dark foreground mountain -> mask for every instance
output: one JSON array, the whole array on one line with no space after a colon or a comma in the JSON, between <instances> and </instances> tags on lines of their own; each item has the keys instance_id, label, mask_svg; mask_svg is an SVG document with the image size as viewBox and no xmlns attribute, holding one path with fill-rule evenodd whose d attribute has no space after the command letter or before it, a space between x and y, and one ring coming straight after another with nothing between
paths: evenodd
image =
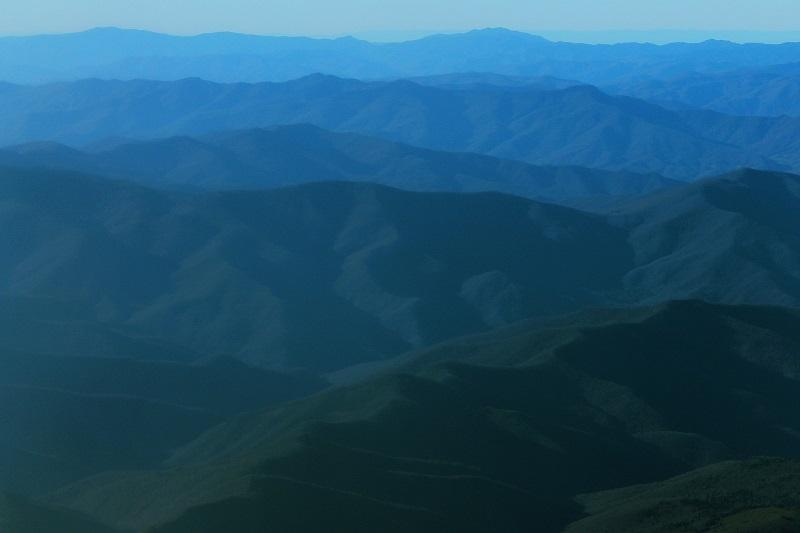
<instances>
[{"instance_id":1,"label":"dark foreground mountain","mask_svg":"<svg viewBox=\"0 0 800 533\"><path fill-rule=\"evenodd\" d=\"M800 394L800 314L796 311L762 307L726 307L693 302L681 302L645 309L589 313L544 324L523 324L482 337L462 339L417 354L388 374L260 413L246 415L214 429L170 458L165 471L106 474L61 490L54 500L94 515L111 524L137 529L161 522L158 532L287 531L530 531L555 532L584 516L576 494L663 479L715 461L766 454L798 456L800 416L794 407ZM700 474L709 478L708 497L728 493L750 507L786 507L796 496L778 483L775 495L751 500L740 494L741 478ZM697 510L709 519L741 510L733 500ZM605 497L612 512L628 504L623 498Z\"/></svg>"},{"instance_id":2,"label":"dark foreground mountain","mask_svg":"<svg viewBox=\"0 0 800 533\"><path fill-rule=\"evenodd\" d=\"M469 71L492 72L513 76L553 76L591 83L611 83L633 78L663 79L690 72L717 72L749 66L771 65L797 61L799 45L795 43L780 45L749 44L743 45L720 41L693 44L679 43L661 46L637 43L593 45L549 41L538 36L496 28L449 35L438 35L404 43L372 43L351 38L323 39L276 37L236 34L224 32L185 37L111 28L99 28L82 33L0 38L0 79L25 83L93 77L119 79L141 78L167 80L195 77L225 82L282 81L316 72L352 77L377 78L437 75Z\"/></svg>"},{"instance_id":3,"label":"dark foreground mountain","mask_svg":"<svg viewBox=\"0 0 800 533\"><path fill-rule=\"evenodd\" d=\"M153 141L117 142L89 152L83 152L53 143L36 143L13 147L0 154L0 163L27 167L51 167L120 178L159 188L188 188L214 190L265 189L322 181L367 181L409 190L437 192L469 192L492 191L562 203L607 203L620 196L634 196L677 185L674 181L653 174L645 175L621 171L614 172L577 167L538 167L518 162L465 153L437 152L356 134L333 133L308 125L299 125L220 133L197 138L179 137Z\"/></svg>"},{"instance_id":4,"label":"dark foreground mountain","mask_svg":"<svg viewBox=\"0 0 800 533\"><path fill-rule=\"evenodd\" d=\"M81 146L111 137L148 138L182 135L196 136L217 131L306 123L341 132L355 132L436 150L472 152L541 165L571 165L659 174L672 178L688 180L745 166L784 170L800 168L800 119L739 117L704 111L671 111L640 100L606 95L593 87L581 86L559 90L483 88L448 88L425 86L406 81L368 83L318 75L280 84L216 84L195 79L173 82L92 80L34 87L12 87L0 92L0 118L5 126L0 133L0 144L7 145L46 140Z\"/></svg>"},{"instance_id":5,"label":"dark foreground mountain","mask_svg":"<svg viewBox=\"0 0 800 533\"><path fill-rule=\"evenodd\" d=\"M84 516L72 511L44 506L14 495L0 494L0 529L10 533L62 533L66 532L87 533L115 533L112 529L101 525Z\"/></svg>"},{"instance_id":6,"label":"dark foreground mountain","mask_svg":"<svg viewBox=\"0 0 800 533\"><path fill-rule=\"evenodd\" d=\"M756 459L744 462L726 462L695 471L664 482L583 496L579 499L592 516L571 525L564 533L614 533L622 531L633 533L665 533L699 531L718 533L790 533L800 529L800 461L780 459Z\"/></svg>"},{"instance_id":7,"label":"dark foreground mountain","mask_svg":"<svg viewBox=\"0 0 800 533\"><path fill-rule=\"evenodd\" d=\"M304 396L324 387L319 380L255 369L233 360L217 359L194 365L122 358L74 357L47 356L2 350L0 358L0 486L17 493L40 494L86 476L108 470L156 466L174 450L232 415Z\"/></svg>"},{"instance_id":8,"label":"dark foreground mountain","mask_svg":"<svg viewBox=\"0 0 800 533\"><path fill-rule=\"evenodd\" d=\"M443 194L406 192L375 185L333 182L272 191L201 193L163 192L117 182L56 172L6 170L0 180L2 233L0 237L0 290L20 312L0 314L0 327L14 333L0 339L0 345L21 351L80 355L98 349L111 356L117 341L132 358L142 345L152 346L161 359L187 361L224 354L260 366L325 372L389 358L409 349L503 325L524 318L570 311L589 305L651 303L677 298L702 298L718 302L800 305L800 282L795 274L800 260L800 177L785 174L745 171L665 191L617 208L613 216L602 216L500 194Z\"/></svg>"}]
</instances>

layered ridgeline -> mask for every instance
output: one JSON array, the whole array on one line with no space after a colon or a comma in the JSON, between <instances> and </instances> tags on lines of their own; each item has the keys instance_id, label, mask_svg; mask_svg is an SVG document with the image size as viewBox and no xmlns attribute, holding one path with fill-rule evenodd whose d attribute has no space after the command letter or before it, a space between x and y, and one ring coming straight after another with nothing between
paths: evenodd
<instances>
[{"instance_id":1,"label":"layered ridgeline","mask_svg":"<svg viewBox=\"0 0 800 533\"><path fill-rule=\"evenodd\" d=\"M158 188L222 190L249 189L265 189L322 181L367 181L409 190L439 192L466 192L493 191L566 204L610 203L613 198L639 195L677 185L675 181L656 175L573 167L542 167L475 154L433 151L362 135L330 132L310 125L299 125L218 133L197 138L179 137L149 141L108 141L87 152L53 143L32 143L0 150L0 163L19 167L56 168L120 178Z\"/></svg>"},{"instance_id":2,"label":"layered ridgeline","mask_svg":"<svg viewBox=\"0 0 800 533\"><path fill-rule=\"evenodd\" d=\"M361 133L436 150L473 152L540 165L572 165L650 173L655 172L671 178L692 179L745 166L770 169L800 169L800 119L739 117L704 111L671 111L637 99L610 96L588 85L552 90L470 86L452 88L421 85L407 81L387 82L364 82L317 75L281 84L219 84L193 79L174 82L92 80L34 87L10 86L0 89L0 144L7 145L46 140L82 145L112 137L145 138L196 135L225 130L255 128L285 124L307 123L336 131Z\"/></svg>"},{"instance_id":3,"label":"layered ridgeline","mask_svg":"<svg viewBox=\"0 0 800 533\"><path fill-rule=\"evenodd\" d=\"M571 309L618 282L631 260L623 230L605 223L601 217L500 194L461 195L412 193L369 184L330 182L280 190L196 194L163 192L118 182L54 172L8 170L0 180L3 226L0 267L4 297L24 303L30 317L49 317L51 322L98 321L177 344L204 355L230 355L258 365L331 370L396 354L408 349L531 315ZM19 351L80 352L92 332L71 337L43 351L37 327L28 327L10 337ZM604 265L587 266L584 258L602 254Z\"/></svg>"},{"instance_id":4,"label":"layered ridgeline","mask_svg":"<svg viewBox=\"0 0 800 533\"><path fill-rule=\"evenodd\" d=\"M752 116L800 116L800 63L736 70L727 73L705 74L694 72L662 80L631 80L612 86L607 87L610 91L648 100L668 107L680 109L691 108L700 108L737 115ZM529 82L536 83L536 79Z\"/></svg>"},{"instance_id":5,"label":"layered ridgeline","mask_svg":"<svg viewBox=\"0 0 800 533\"><path fill-rule=\"evenodd\" d=\"M692 72L670 75L662 79L627 79L614 84L600 85L605 92L639 98L673 110L705 109L733 115L775 117L786 115L795 117L800 116L800 63L741 69L719 73L708 73ZM579 81L561 79L549 76L508 76L499 74L470 72L408 78L415 83L445 88L476 88L502 90L528 90L534 88L549 90L564 89L581 85Z\"/></svg>"},{"instance_id":6,"label":"layered ridgeline","mask_svg":"<svg viewBox=\"0 0 800 533\"><path fill-rule=\"evenodd\" d=\"M326 372L386 358L452 337L477 332L528 317L549 315L590 305L650 303L692 297L730 303L800 304L800 282L796 276L800 255L800 177L748 170L679 187L618 206L609 217L495 193L471 194L412 193L370 184L330 182L272 191L197 193L164 192L113 181L58 172L6 170L1 177L0 291L17 312L0 314L0 328L13 333L2 338L2 345L23 352L114 355L117 342L132 356L146 344L180 362L224 354L258 366Z\"/></svg>"},{"instance_id":7,"label":"layered ridgeline","mask_svg":"<svg viewBox=\"0 0 800 533\"><path fill-rule=\"evenodd\" d=\"M0 38L0 79L23 83L72 80L89 77L128 79L140 78L170 80L186 77L197 77L217 81L281 81L317 72L353 77L374 78L421 76L471 71L492 72L508 75L553 76L593 83L608 83L634 78L665 78L689 72L717 72L750 66L772 65L797 61L800 45L737 44L719 41L691 44L679 43L661 46L633 43L610 45L591 45L549 41L534 35L502 29L479 30L461 34L439 35L403 43L376 44L351 38L331 39L288 38L222 33L185 37L110 28L100 28L83 33Z\"/></svg>"},{"instance_id":8,"label":"layered ridgeline","mask_svg":"<svg viewBox=\"0 0 800 533\"><path fill-rule=\"evenodd\" d=\"M733 115L775 117L786 115L795 117L800 116L800 62L786 64L747 68L718 73L702 73L695 71L683 73L674 73L664 78L626 79L614 84L600 85L601 89L609 93L635 97L671 109L679 110L692 109L705 109ZM417 84L446 88L476 88L500 90L528 90L533 89L556 90L582 85L581 82L546 76L510 76L498 74L468 72L408 78Z\"/></svg>"},{"instance_id":9,"label":"layered ridgeline","mask_svg":"<svg viewBox=\"0 0 800 533\"><path fill-rule=\"evenodd\" d=\"M777 308L715 306L696 302L683 302L627 311L591 312L544 324L521 324L480 337L458 340L413 355L390 373L263 412L250 414L218 427L178 452L158 472L108 473L60 490L50 501L89 513L109 524L138 530L162 523L152 531L167 533L277 530L297 532L528 531L556 532L591 512L590 527L575 525L573 531L668 531L676 508L696 523L707 524L737 513L781 519L785 509L797 509L796 480L786 469L797 470L797 463L758 462L750 465L725 465L654 486L575 500L576 494L661 479L707 464L733 458L767 454L797 456L800 415L794 407L800 390L800 313ZM645 523L661 522L661 530L618 526ZM642 517L641 509L655 511Z\"/></svg>"}]
</instances>

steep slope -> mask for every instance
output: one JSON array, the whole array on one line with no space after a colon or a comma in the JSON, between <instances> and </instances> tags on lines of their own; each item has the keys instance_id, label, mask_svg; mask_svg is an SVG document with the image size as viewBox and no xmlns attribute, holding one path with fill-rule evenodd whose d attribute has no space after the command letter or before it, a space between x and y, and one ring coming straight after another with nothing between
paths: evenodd
<instances>
[{"instance_id":1,"label":"steep slope","mask_svg":"<svg viewBox=\"0 0 800 533\"><path fill-rule=\"evenodd\" d=\"M657 302L676 297L702 298L731 303L762 303L798 306L800 294L800 230L800 177L793 175L743 170L728 175L698 182L670 192L658 193L619 210L617 222L632 228L629 241L636 252L635 267L625 275L625 287L637 300Z\"/></svg>"},{"instance_id":2,"label":"steep slope","mask_svg":"<svg viewBox=\"0 0 800 533\"><path fill-rule=\"evenodd\" d=\"M714 306L697 302L682 302L649 309L575 317L550 327L516 327L487 336L447 343L420 354L400 371L261 413L247 415L213 430L171 458L169 471L111 474L88 480L61 492L57 500L116 524L137 527L166 520L159 532L224 531L233 522L242 532L259 531L271 523L292 531L367 531L371 529L435 531L443 526L461 531L529 531L532 523L541 531L557 531L582 515L571 500L577 493L655 480L721 459L762 454L797 454L799 417L793 406L800 392L798 349L799 313L773 308ZM360 518L355 511L364 503L370 511Z\"/></svg>"},{"instance_id":3,"label":"steep slope","mask_svg":"<svg viewBox=\"0 0 800 533\"><path fill-rule=\"evenodd\" d=\"M205 134L215 131L303 123L343 132L356 132L436 150L474 152L541 165L571 165L659 174L678 179L693 179L745 166L770 169L800 168L796 154L800 119L735 117L704 111L674 112L635 99L609 96L588 85L550 91L534 89L450 89L423 86L406 81L367 83L317 75L281 84L216 84L194 79L173 82L88 80L74 83L21 88L0 94L0 117L4 124L0 142L7 145L46 140L82 145L109 137L147 138Z\"/></svg>"},{"instance_id":4,"label":"steep slope","mask_svg":"<svg viewBox=\"0 0 800 533\"><path fill-rule=\"evenodd\" d=\"M580 498L592 516L575 523L566 529L565 533L593 532L608 533L623 531L634 533L664 533L698 531L707 531L715 533L789 533L800 528L800 485L800 465L797 461L777 459L758 459L744 462L727 462L708 467L659 483L588 495Z\"/></svg>"},{"instance_id":5,"label":"steep slope","mask_svg":"<svg viewBox=\"0 0 800 533\"><path fill-rule=\"evenodd\" d=\"M51 143L36 143L13 147L0 154L0 161L16 166L60 168L121 178L156 187L222 190L239 189L265 189L321 181L367 181L409 190L437 192L469 192L492 191L556 202L574 202L611 201L614 197L639 195L677 185L674 181L655 175L605 171L578 167L540 167L473 154L432 151L361 135L329 132L309 125L298 125L220 133L198 138L181 137L152 141L116 143L111 147L88 153Z\"/></svg>"}]
</instances>

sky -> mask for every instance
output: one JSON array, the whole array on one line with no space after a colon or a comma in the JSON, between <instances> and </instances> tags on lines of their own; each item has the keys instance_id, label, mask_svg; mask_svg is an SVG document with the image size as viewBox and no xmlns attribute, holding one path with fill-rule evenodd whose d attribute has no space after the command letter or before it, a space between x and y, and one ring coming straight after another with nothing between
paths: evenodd
<instances>
[{"instance_id":1,"label":"sky","mask_svg":"<svg viewBox=\"0 0 800 533\"><path fill-rule=\"evenodd\" d=\"M0 35L17 35L77 31L102 26L133 28L185 35L214 31L232 31L257 34L331 36L350 34L382 40L399 39L431 33L500 26L525 31L537 32L551 37L583 35L598 41L613 40L615 35L640 35L642 41L654 30L671 30L676 36L692 29L698 37L733 35L747 30L750 35L779 35L800 34L800 0L260 0L0 0Z\"/></svg>"}]
</instances>

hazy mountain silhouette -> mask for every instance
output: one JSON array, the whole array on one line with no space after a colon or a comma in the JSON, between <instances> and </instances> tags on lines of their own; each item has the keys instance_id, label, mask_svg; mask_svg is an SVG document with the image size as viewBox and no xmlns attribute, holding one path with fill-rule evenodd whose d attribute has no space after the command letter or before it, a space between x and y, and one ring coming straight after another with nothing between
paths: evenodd
<instances>
[{"instance_id":1,"label":"hazy mountain silhouette","mask_svg":"<svg viewBox=\"0 0 800 533\"><path fill-rule=\"evenodd\" d=\"M484 88L450 89L420 85L407 81L369 83L317 75L281 84L238 84L222 85L194 79L171 82L134 81L126 82L93 80L36 87L17 87L0 93L0 117L4 122L0 142L7 145L46 140L81 145L111 137L146 138L204 134L222 130L256 128L285 124L307 123L342 132L356 132L437 150L474 152L541 165L578 165L599 168L661 174L671 178L693 179L746 166L770 169L800 168L798 137L800 119L737 117L706 111L672 111L631 98L609 96L589 85L557 90Z\"/></svg>"},{"instance_id":2,"label":"hazy mountain silhouette","mask_svg":"<svg viewBox=\"0 0 800 533\"><path fill-rule=\"evenodd\" d=\"M497 28L493 28L449 35L436 35L409 42L376 44L351 38L325 39L244 35L224 32L185 37L111 28L99 28L81 33L0 38L0 79L25 83L93 77L127 79L141 78L173 80L189 76L224 82L282 81L316 72L352 77L373 78L424 76L471 71L490 72L515 76L552 76L592 83L609 83L632 78L665 78L691 72L718 72L742 67L780 64L797 61L799 45L736 44L722 41L710 41L694 44L680 43L660 46L648 44L591 45L549 41L534 35Z\"/></svg>"}]
</instances>

